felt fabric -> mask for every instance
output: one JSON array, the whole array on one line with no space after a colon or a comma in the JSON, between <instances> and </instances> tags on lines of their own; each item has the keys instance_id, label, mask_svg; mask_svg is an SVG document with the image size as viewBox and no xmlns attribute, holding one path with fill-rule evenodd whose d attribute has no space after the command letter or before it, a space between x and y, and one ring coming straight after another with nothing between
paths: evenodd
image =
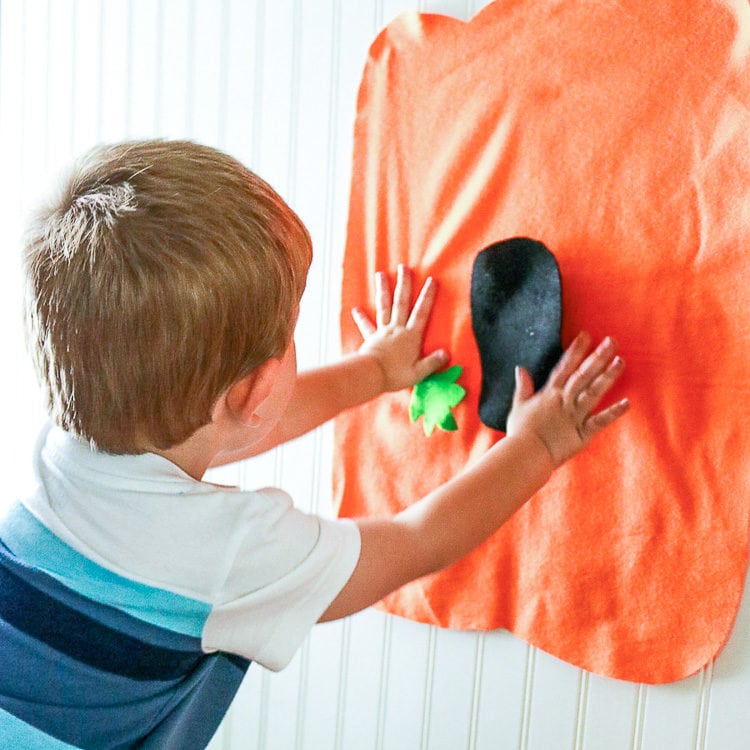
<instances>
[{"instance_id":1,"label":"felt fabric","mask_svg":"<svg viewBox=\"0 0 750 750\"><path fill-rule=\"evenodd\" d=\"M482 379L478 413L482 422L493 429L505 431L515 387L515 365L523 367L531 374L536 389L542 387L561 354L561 285L558 267L553 255L543 243L526 238L514 238L493 244L479 253L473 265L470 291L472 326L479 353Z\"/></svg>"},{"instance_id":2,"label":"felt fabric","mask_svg":"<svg viewBox=\"0 0 750 750\"><path fill-rule=\"evenodd\" d=\"M563 282L563 345L580 329L617 338L628 368L606 403L628 394L633 405L629 413L555 474L547 485L483 546L446 570L409 585L383 600L385 610L424 622L460 629L507 628L528 642L580 667L608 676L649 683L677 680L702 668L726 642L738 608L747 563L750 484L745 437L750 389L750 74L750 8L747 3L706 0L513 2L491 3L468 23L435 15L405 14L380 33L370 50L358 98L341 316L343 348L352 352L361 342L348 310L372 300L372 275L403 262L415 268L417 286L430 273L441 285L424 348L449 347L468 396L454 410L458 431L425 435L408 417L409 392L390 394L336 419L335 495L343 516L392 514L409 505L480 456L501 434L481 424L477 412L482 370L469 316L471 269L478 251L503 237L530 236L553 248Z\"/></svg>"},{"instance_id":3,"label":"felt fabric","mask_svg":"<svg viewBox=\"0 0 750 750\"><path fill-rule=\"evenodd\" d=\"M414 385L409 408L411 421L416 421L423 416L423 427L425 434L429 436L436 426L443 430L454 431L459 429L451 410L462 401L466 394L465 388L455 383L463 369L459 364L440 372L433 373Z\"/></svg>"}]
</instances>

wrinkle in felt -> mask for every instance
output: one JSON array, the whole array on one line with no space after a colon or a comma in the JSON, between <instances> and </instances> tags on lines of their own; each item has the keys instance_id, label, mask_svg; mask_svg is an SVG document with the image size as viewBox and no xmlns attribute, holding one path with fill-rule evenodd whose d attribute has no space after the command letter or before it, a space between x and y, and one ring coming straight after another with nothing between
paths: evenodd
<instances>
[{"instance_id":1,"label":"wrinkle in felt","mask_svg":"<svg viewBox=\"0 0 750 750\"><path fill-rule=\"evenodd\" d=\"M537 647L596 673L643 682L667 682L694 673L714 657L728 637L739 603L746 569L750 497L744 405L750 393L750 109L750 9L746 4L701 0L536 3L521 0L488 4L471 22L409 13L383 31L372 46L359 93L342 294L342 344L349 351L360 343L347 311L369 298L372 273L406 263L414 268L416 288L431 274L438 280L439 294L425 341L425 352L443 346L464 369L461 380L468 394L454 412L460 430L426 437L408 420L408 395L389 394L336 420L335 493L342 515L393 513L413 503L477 458L499 437L477 418L482 373L469 311L471 267L478 250L504 237L536 237L554 250L562 280L562 344L583 328L595 338L613 334L628 365L607 403L627 395L633 404L630 413L554 474L549 484L483 545L451 568L402 588L383 601L387 611L446 627L476 629L508 628Z\"/></svg>"}]
</instances>

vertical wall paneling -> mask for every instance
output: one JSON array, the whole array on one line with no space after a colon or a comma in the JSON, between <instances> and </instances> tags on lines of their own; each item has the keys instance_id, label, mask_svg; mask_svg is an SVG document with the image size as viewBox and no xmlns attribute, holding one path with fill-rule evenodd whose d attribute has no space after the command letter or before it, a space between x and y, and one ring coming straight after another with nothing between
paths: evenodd
<instances>
[{"instance_id":1,"label":"vertical wall paneling","mask_svg":"<svg viewBox=\"0 0 750 750\"><path fill-rule=\"evenodd\" d=\"M140 137L147 136L156 132L160 79L155 73L160 68L160 5L149 0L131 0L129 8L128 41L128 114L127 131L129 137Z\"/></svg>"},{"instance_id":2,"label":"vertical wall paneling","mask_svg":"<svg viewBox=\"0 0 750 750\"><path fill-rule=\"evenodd\" d=\"M519 736L518 745L521 750L528 750L532 716L532 701L534 694L534 683L537 652L536 650L527 645L525 649L526 655L522 696L522 713L520 718L518 734Z\"/></svg>"},{"instance_id":3,"label":"vertical wall paneling","mask_svg":"<svg viewBox=\"0 0 750 750\"><path fill-rule=\"evenodd\" d=\"M128 127L130 116L129 109L130 81L132 73L130 65L131 48L129 43L130 29L130 6L127 0L109 0L100 4L101 19L100 56L101 87L100 114L101 130L98 135L101 140L111 142L129 137Z\"/></svg>"},{"instance_id":4,"label":"vertical wall paneling","mask_svg":"<svg viewBox=\"0 0 750 750\"><path fill-rule=\"evenodd\" d=\"M31 471L27 447L32 444L41 419L41 406L36 389L32 386L33 372L24 351L21 310L21 279L17 253L21 228L21 218L25 209L24 193L39 179L37 158L41 142L39 131L31 126L34 116L43 116L39 109L44 90L40 85L39 76L34 73L33 49L26 37L30 16L41 23L45 20L33 8L24 4L3 2L0 6L0 147L2 170L0 177L0 233L3 251L0 255L0 278L2 285L2 344L6 366L0 368L0 382L3 394L14 394L4 405L8 427L0 436L0 446L3 458L8 463L3 465L7 496L0 499L0 510L26 485L23 471L11 471L9 467L23 467L27 475ZM35 110L28 101L32 85L36 87L34 99L38 102Z\"/></svg>"},{"instance_id":5,"label":"vertical wall paneling","mask_svg":"<svg viewBox=\"0 0 750 750\"><path fill-rule=\"evenodd\" d=\"M704 748L706 744L708 713L711 697L711 691L713 680L713 671L714 663L712 662L705 667L701 673L700 696L698 711L696 731L696 740L695 744L697 748Z\"/></svg>"},{"instance_id":6,"label":"vertical wall paneling","mask_svg":"<svg viewBox=\"0 0 750 750\"><path fill-rule=\"evenodd\" d=\"M705 737L705 749L710 750L739 747L738 740L742 740L747 746L750 735L750 713L747 709L750 690L750 586L746 584L745 594L742 601L739 615L731 636L722 653L713 665L708 704L706 710Z\"/></svg>"},{"instance_id":7,"label":"vertical wall paneling","mask_svg":"<svg viewBox=\"0 0 750 750\"><path fill-rule=\"evenodd\" d=\"M582 749L588 709L589 673L582 671L579 674L579 690L577 711L576 716L575 734L573 746L578 750Z\"/></svg>"},{"instance_id":8,"label":"vertical wall paneling","mask_svg":"<svg viewBox=\"0 0 750 750\"><path fill-rule=\"evenodd\" d=\"M217 146L221 145L222 85L225 79L222 73L221 66L224 38L224 18L226 11L226 3L217 3L213 0L193 0L195 15L191 22L191 29L194 41L189 51L191 86L190 128L192 137L200 141Z\"/></svg>"},{"instance_id":9,"label":"vertical wall paneling","mask_svg":"<svg viewBox=\"0 0 750 750\"><path fill-rule=\"evenodd\" d=\"M336 357L338 346L338 299L351 167L351 137L358 86L369 44L386 23L403 11L420 10L468 19L486 5L483 0L203 0L2 0L0 7L0 197L2 344L14 366L0 369L2 391L14 395L8 433L2 437L7 478L12 495L29 485L29 449L44 416L22 343L18 246L22 218L60 167L100 140L155 136L191 138L224 148L269 180L303 218L313 239L314 256L296 337L301 367L311 367ZM497 750L569 748L589 750L743 750L750 735L750 605L746 595L732 636L718 660L687 680L664 686L635 685L590 675L530 647L507 632L473 633L441 630L369 610L344 621L316 627L287 669L275 675L253 665L229 714L211 744L211 750ZM211 480L251 487L277 484L289 492L302 509L331 514L332 432L325 428L266 455L210 473Z\"/></svg>"},{"instance_id":10,"label":"vertical wall paneling","mask_svg":"<svg viewBox=\"0 0 750 750\"><path fill-rule=\"evenodd\" d=\"M418 749L422 747L424 720L430 697L425 692L431 661L431 650L432 628L395 617L390 624L387 659L383 666L383 692L381 696L382 728L382 747L386 750L399 747Z\"/></svg>"},{"instance_id":11,"label":"vertical wall paneling","mask_svg":"<svg viewBox=\"0 0 750 750\"><path fill-rule=\"evenodd\" d=\"M155 77L158 81L157 88L158 96L156 117L157 133L166 137L184 137L190 133L189 124L192 97L189 77L192 40L193 16L189 11L190 3L183 0L157 0L157 13L159 38L158 51L159 68L155 72Z\"/></svg>"},{"instance_id":12,"label":"vertical wall paneling","mask_svg":"<svg viewBox=\"0 0 750 750\"><path fill-rule=\"evenodd\" d=\"M523 748L520 739L526 713L524 709L527 683L531 673L527 666L532 650L521 646L507 631L483 635L480 691L477 697L477 712L475 722L476 750L493 750L497 748Z\"/></svg>"},{"instance_id":13,"label":"vertical wall paneling","mask_svg":"<svg viewBox=\"0 0 750 750\"><path fill-rule=\"evenodd\" d=\"M45 169L49 168L52 154L69 153L72 146L74 121L69 114L72 103L75 107L75 77L76 57L74 4L69 0L62 2L49 2L47 8L49 14L46 32L46 41L49 51L46 61L45 76L47 80L46 90L49 112L45 122L46 132L44 147L44 159Z\"/></svg>"},{"instance_id":14,"label":"vertical wall paneling","mask_svg":"<svg viewBox=\"0 0 750 750\"><path fill-rule=\"evenodd\" d=\"M49 27L49 3L40 0L23 5L21 36L23 41L21 74L23 78L22 96L23 100L21 115L23 126L21 146L22 150L22 187L25 192L30 190L31 184L39 184L45 179L49 150L48 146L49 128Z\"/></svg>"},{"instance_id":15,"label":"vertical wall paneling","mask_svg":"<svg viewBox=\"0 0 750 750\"><path fill-rule=\"evenodd\" d=\"M465 748L469 746L472 729L473 706L472 701L476 676L477 634L468 632L452 632L437 628L429 628L429 646L425 680L425 705L421 748L431 748L440 743L447 747Z\"/></svg>"},{"instance_id":16,"label":"vertical wall paneling","mask_svg":"<svg viewBox=\"0 0 750 750\"><path fill-rule=\"evenodd\" d=\"M386 720L385 699L388 688L388 665L390 661L390 641L391 619L382 617L373 610L350 619L345 635L346 658L343 662L340 686L341 696L337 711L337 727L336 746L342 750L350 748L383 748L383 730ZM326 624L319 629L330 627Z\"/></svg>"},{"instance_id":17,"label":"vertical wall paneling","mask_svg":"<svg viewBox=\"0 0 750 750\"><path fill-rule=\"evenodd\" d=\"M643 730L643 750L657 750L671 743L678 747L695 747L700 714L701 673L672 685L650 685L647 690Z\"/></svg>"},{"instance_id":18,"label":"vertical wall paneling","mask_svg":"<svg viewBox=\"0 0 750 750\"><path fill-rule=\"evenodd\" d=\"M383 620L384 625L380 669L379 673L380 677L376 703L377 731L375 735L375 747L379 750L383 750L385 743L385 730L387 719L387 709L390 681L390 665L392 661L391 645L393 641L393 627L395 620L386 616Z\"/></svg>"},{"instance_id":19,"label":"vertical wall paneling","mask_svg":"<svg viewBox=\"0 0 750 750\"><path fill-rule=\"evenodd\" d=\"M576 733L576 718L579 706L580 676L578 671L570 669L567 664L539 650L535 659L533 689L531 696L531 701L528 746L530 750L546 750L558 742L561 736L568 738L568 743L572 746Z\"/></svg>"},{"instance_id":20,"label":"vertical wall paneling","mask_svg":"<svg viewBox=\"0 0 750 750\"><path fill-rule=\"evenodd\" d=\"M251 0L232 0L226 4L223 58L223 79L226 90L223 100L223 116L221 137L226 149L249 166L256 158L253 148L255 131L254 122L257 60L256 56L255 29L261 28L258 22L259 4Z\"/></svg>"},{"instance_id":21,"label":"vertical wall paneling","mask_svg":"<svg viewBox=\"0 0 750 750\"><path fill-rule=\"evenodd\" d=\"M100 58L100 38L101 8L99 2L85 2L75 0L72 7L73 71L74 78L71 102L71 143L69 148L62 152L67 158L82 151L100 139L100 103L102 85Z\"/></svg>"},{"instance_id":22,"label":"vertical wall paneling","mask_svg":"<svg viewBox=\"0 0 750 750\"><path fill-rule=\"evenodd\" d=\"M483 670L484 648L486 637L484 633L478 633L475 638L475 648L473 666L474 675L472 684L471 697L470 726L470 732L467 746L468 750L476 750L477 746L479 708L481 699Z\"/></svg>"},{"instance_id":23,"label":"vertical wall paneling","mask_svg":"<svg viewBox=\"0 0 750 750\"><path fill-rule=\"evenodd\" d=\"M643 750L644 721L647 691L647 685L638 685L636 693L636 702L632 724L632 744L633 750Z\"/></svg>"},{"instance_id":24,"label":"vertical wall paneling","mask_svg":"<svg viewBox=\"0 0 750 750\"><path fill-rule=\"evenodd\" d=\"M589 675L586 700L586 712L581 741L584 750L597 750L603 737L608 737L608 750L634 750L640 746L634 739L641 731L634 732L636 722L635 718L638 714L637 686L630 683L605 679L594 675Z\"/></svg>"}]
</instances>

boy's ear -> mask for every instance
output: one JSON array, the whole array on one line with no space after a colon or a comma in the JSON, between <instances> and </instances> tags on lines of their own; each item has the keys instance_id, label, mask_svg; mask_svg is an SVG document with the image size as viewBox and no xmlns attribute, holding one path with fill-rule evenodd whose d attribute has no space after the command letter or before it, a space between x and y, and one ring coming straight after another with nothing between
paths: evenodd
<instances>
[{"instance_id":1,"label":"boy's ear","mask_svg":"<svg viewBox=\"0 0 750 750\"><path fill-rule=\"evenodd\" d=\"M278 369L281 363L279 359L270 359L257 367L249 374L241 378L232 385L225 394L224 401L231 417L249 426L258 426L262 420L259 412L263 403L271 393Z\"/></svg>"}]
</instances>

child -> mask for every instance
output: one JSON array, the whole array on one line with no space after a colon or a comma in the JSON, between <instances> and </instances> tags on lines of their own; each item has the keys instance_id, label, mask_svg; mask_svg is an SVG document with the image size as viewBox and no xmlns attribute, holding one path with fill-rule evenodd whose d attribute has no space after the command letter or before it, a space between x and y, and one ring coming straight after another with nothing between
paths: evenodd
<instances>
[{"instance_id":1,"label":"child","mask_svg":"<svg viewBox=\"0 0 750 750\"><path fill-rule=\"evenodd\" d=\"M409 581L453 563L490 535L548 479L552 471L627 410L626 400L591 414L623 369L609 338L588 355L589 337L576 338L541 391L534 395L530 377L520 369L507 435L469 469L391 519L327 520L296 511L286 493L270 488L249 492L202 482L206 469L252 456L306 432L343 411L387 391L407 388L447 363L448 353L420 351L437 287L428 279L411 310L411 273L400 267L393 295L385 275L376 276L376 323L361 310L353 311L364 340L358 353L334 365L297 375L293 331L311 257L310 239L302 223L271 188L229 156L190 142L143 141L98 148L78 162L59 197L37 216L26 245L27 311L31 343L54 425L43 432L34 456L39 488L0 523L0 746L48 748L199 748L207 744L227 709L251 659L275 671L286 665L314 623L353 614Z\"/></svg>"}]
</instances>

